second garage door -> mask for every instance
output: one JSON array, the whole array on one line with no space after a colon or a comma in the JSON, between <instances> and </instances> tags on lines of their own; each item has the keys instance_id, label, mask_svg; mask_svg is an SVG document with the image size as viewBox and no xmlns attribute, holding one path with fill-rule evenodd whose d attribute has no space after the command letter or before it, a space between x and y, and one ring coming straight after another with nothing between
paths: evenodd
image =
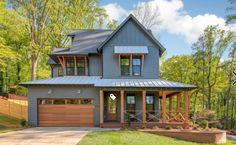
<instances>
[{"instance_id":1,"label":"second garage door","mask_svg":"<svg viewBox=\"0 0 236 145\"><path fill-rule=\"evenodd\" d=\"M91 99L40 99L38 105L38 116L39 126L50 127L48 126L69 127L90 127L94 126L94 109L93 100Z\"/></svg>"}]
</instances>

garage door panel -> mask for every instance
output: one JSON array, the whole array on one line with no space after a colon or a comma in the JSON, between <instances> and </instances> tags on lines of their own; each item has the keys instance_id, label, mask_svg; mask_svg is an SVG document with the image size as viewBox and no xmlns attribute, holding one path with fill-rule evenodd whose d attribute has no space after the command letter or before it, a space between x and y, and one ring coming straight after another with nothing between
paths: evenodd
<instances>
[{"instance_id":1,"label":"garage door panel","mask_svg":"<svg viewBox=\"0 0 236 145\"><path fill-rule=\"evenodd\" d=\"M67 116L62 120L82 120L80 119L83 118L83 120L89 121L87 120L93 120L93 116ZM54 121L61 120L63 119L60 117L62 116L55 116L57 117L52 116L54 117L48 116L41 116L40 119L40 121L44 121L51 120L49 121L56 120Z\"/></svg>"},{"instance_id":2,"label":"garage door panel","mask_svg":"<svg viewBox=\"0 0 236 145\"><path fill-rule=\"evenodd\" d=\"M94 112L91 108L91 110L84 110L80 109L78 110L72 110L74 111L66 110L68 111L62 110L58 110L54 111L50 110L51 111L45 110L39 110L39 113L44 114L63 114L61 113L65 114L69 114L68 115L72 114L76 115L85 114L90 114Z\"/></svg>"},{"instance_id":3,"label":"garage door panel","mask_svg":"<svg viewBox=\"0 0 236 145\"><path fill-rule=\"evenodd\" d=\"M85 120L47 120L45 121L41 121L42 124L47 123L62 124L82 124L80 123L85 124L87 123L90 124L94 122L90 120L91 121Z\"/></svg>"},{"instance_id":4,"label":"garage door panel","mask_svg":"<svg viewBox=\"0 0 236 145\"><path fill-rule=\"evenodd\" d=\"M81 124L83 123L77 124L62 124L64 125L49 123L50 124L45 123L44 124L40 124L40 126L47 127L92 127L94 126L93 122L92 124L85 123L87 124Z\"/></svg>"},{"instance_id":5,"label":"garage door panel","mask_svg":"<svg viewBox=\"0 0 236 145\"><path fill-rule=\"evenodd\" d=\"M90 105L71 104L65 104L61 105L55 104L54 105L50 104L40 104L38 105L39 115L39 126L81 126L85 127L87 126L89 127L94 126L94 105L88 104Z\"/></svg>"}]
</instances>

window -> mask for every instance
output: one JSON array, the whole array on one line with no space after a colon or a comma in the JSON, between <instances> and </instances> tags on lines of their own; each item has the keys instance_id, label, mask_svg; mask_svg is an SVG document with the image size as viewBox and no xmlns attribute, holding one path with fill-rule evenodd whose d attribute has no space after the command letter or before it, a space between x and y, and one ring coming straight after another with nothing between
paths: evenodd
<instances>
[{"instance_id":1,"label":"window","mask_svg":"<svg viewBox=\"0 0 236 145\"><path fill-rule=\"evenodd\" d=\"M130 94L128 95L127 96L127 103L126 108L130 113L134 111L135 109L135 95L131 94Z\"/></svg>"},{"instance_id":2,"label":"window","mask_svg":"<svg viewBox=\"0 0 236 145\"><path fill-rule=\"evenodd\" d=\"M55 99L57 100L53 100L53 104L65 104L65 100L63 99Z\"/></svg>"},{"instance_id":3,"label":"window","mask_svg":"<svg viewBox=\"0 0 236 145\"><path fill-rule=\"evenodd\" d=\"M58 76L63 76L63 69L64 68L60 67L58 69Z\"/></svg>"},{"instance_id":4,"label":"window","mask_svg":"<svg viewBox=\"0 0 236 145\"><path fill-rule=\"evenodd\" d=\"M154 112L154 98L153 94L148 94L146 97L146 110L150 113Z\"/></svg>"},{"instance_id":5,"label":"window","mask_svg":"<svg viewBox=\"0 0 236 145\"><path fill-rule=\"evenodd\" d=\"M74 59L71 58L67 58L66 61L66 74L69 75L74 75Z\"/></svg>"},{"instance_id":6,"label":"window","mask_svg":"<svg viewBox=\"0 0 236 145\"><path fill-rule=\"evenodd\" d=\"M80 58L81 59L77 59L77 75L85 75L85 60Z\"/></svg>"},{"instance_id":7,"label":"window","mask_svg":"<svg viewBox=\"0 0 236 145\"><path fill-rule=\"evenodd\" d=\"M121 66L121 75L124 76L129 76L130 73L129 72L130 60L128 56L121 56L121 61L120 59L121 63L120 62Z\"/></svg>"},{"instance_id":8,"label":"window","mask_svg":"<svg viewBox=\"0 0 236 145\"><path fill-rule=\"evenodd\" d=\"M140 56L137 56L133 57L132 65L133 64L132 68L133 76L140 76L141 74L141 57Z\"/></svg>"},{"instance_id":9,"label":"window","mask_svg":"<svg viewBox=\"0 0 236 145\"><path fill-rule=\"evenodd\" d=\"M78 105L85 104L93 104L93 99L89 98L87 99L83 98L83 99L81 98L79 99L41 99L37 102L40 104L55 104L53 105L58 104L80 104Z\"/></svg>"}]
</instances>

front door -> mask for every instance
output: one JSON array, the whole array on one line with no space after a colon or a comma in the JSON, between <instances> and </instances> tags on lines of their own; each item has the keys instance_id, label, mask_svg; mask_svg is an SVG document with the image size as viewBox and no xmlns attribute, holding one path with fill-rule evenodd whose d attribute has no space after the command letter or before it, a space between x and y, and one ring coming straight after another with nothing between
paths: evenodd
<instances>
[{"instance_id":1,"label":"front door","mask_svg":"<svg viewBox=\"0 0 236 145\"><path fill-rule=\"evenodd\" d=\"M116 121L117 106L117 97L113 94L108 94L107 99L107 121Z\"/></svg>"}]
</instances>

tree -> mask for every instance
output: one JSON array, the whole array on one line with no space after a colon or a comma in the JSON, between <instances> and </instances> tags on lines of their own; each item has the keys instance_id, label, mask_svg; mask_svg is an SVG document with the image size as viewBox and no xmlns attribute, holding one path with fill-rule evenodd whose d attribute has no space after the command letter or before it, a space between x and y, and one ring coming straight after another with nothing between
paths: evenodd
<instances>
[{"instance_id":1,"label":"tree","mask_svg":"<svg viewBox=\"0 0 236 145\"><path fill-rule=\"evenodd\" d=\"M235 11L236 9L235 8L236 4L236 0L228 0L230 4L230 5L226 10L229 12ZM228 23L235 23L236 18L236 14L234 13L232 14L230 14L225 17L227 18L226 21Z\"/></svg>"},{"instance_id":2,"label":"tree","mask_svg":"<svg viewBox=\"0 0 236 145\"><path fill-rule=\"evenodd\" d=\"M148 29L151 29L152 27L156 26L161 23L161 20L159 18L159 11L158 7L154 7L148 3L140 3L137 5L136 6L133 11L134 16Z\"/></svg>"},{"instance_id":3,"label":"tree","mask_svg":"<svg viewBox=\"0 0 236 145\"><path fill-rule=\"evenodd\" d=\"M23 17L27 18L28 22L26 29L30 38L30 45L29 49L31 60L31 79L35 81L36 77L37 67L40 60L41 56L46 54L50 52L53 47L57 46L62 46L67 44L65 40L65 32L67 32L72 28L78 29L79 28L93 28L96 26L101 26L106 15L104 10L97 6L97 0L89 0L85 1L75 0L56 0L52 1L48 0L40 0L42 1L34 0L29 1L27 0L17 0L10 3L17 12Z\"/></svg>"},{"instance_id":4,"label":"tree","mask_svg":"<svg viewBox=\"0 0 236 145\"><path fill-rule=\"evenodd\" d=\"M118 21L114 20L112 20L108 22L107 27L107 28L112 30L113 29L117 28L118 24Z\"/></svg>"},{"instance_id":5,"label":"tree","mask_svg":"<svg viewBox=\"0 0 236 145\"><path fill-rule=\"evenodd\" d=\"M220 30L217 26L208 26L204 31L204 33L199 39L193 46L194 51L195 49L195 54L199 54L195 56L196 62L197 61L202 64L203 73L203 88L205 88L204 84L205 86L206 84L207 94L207 107L208 109L212 109L212 89L216 84L217 82L218 72L221 64L220 61L223 55L223 54L229 47L232 43L234 37L232 32L229 32L224 30Z\"/></svg>"}]
</instances>

